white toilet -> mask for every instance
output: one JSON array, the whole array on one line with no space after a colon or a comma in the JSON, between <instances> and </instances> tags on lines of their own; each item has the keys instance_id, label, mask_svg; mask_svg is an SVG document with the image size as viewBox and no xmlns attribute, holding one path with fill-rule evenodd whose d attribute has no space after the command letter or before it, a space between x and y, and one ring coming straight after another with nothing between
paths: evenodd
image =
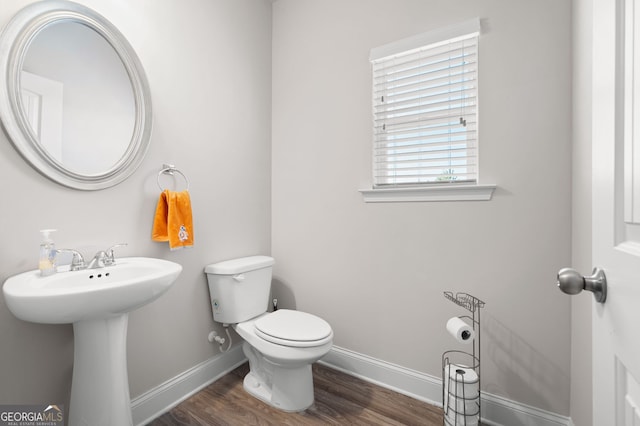
<instances>
[{"instance_id":1,"label":"white toilet","mask_svg":"<svg viewBox=\"0 0 640 426\"><path fill-rule=\"evenodd\" d=\"M251 256L208 265L204 270L207 275L214 320L224 324L231 324L238 334L244 339L243 350L249 360L250 370L244 380L244 388L250 394L276 408L291 412L303 411L314 403L314 395L311 365L328 353L332 346L333 332L330 325L321 318L304 312L282 309L268 313L272 273L273 258L266 256Z\"/></svg>"}]
</instances>

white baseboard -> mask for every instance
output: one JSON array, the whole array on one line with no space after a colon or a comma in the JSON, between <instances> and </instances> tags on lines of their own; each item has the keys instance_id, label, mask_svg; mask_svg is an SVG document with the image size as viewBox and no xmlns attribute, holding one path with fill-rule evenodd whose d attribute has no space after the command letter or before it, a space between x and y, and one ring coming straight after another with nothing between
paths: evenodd
<instances>
[{"instance_id":1,"label":"white baseboard","mask_svg":"<svg viewBox=\"0 0 640 426\"><path fill-rule=\"evenodd\" d=\"M330 352L320 361L321 363L367 381L434 405L442 407L442 379L433 376L373 358L342 348L334 346ZM482 392L481 397L482 421L485 425L496 426L568 426L573 425L570 418L513 401L506 398Z\"/></svg>"},{"instance_id":2,"label":"white baseboard","mask_svg":"<svg viewBox=\"0 0 640 426\"><path fill-rule=\"evenodd\" d=\"M380 360L339 347L333 346L332 350L319 362L327 366L364 380L436 406L442 407L442 381L435 377Z\"/></svg>"},{"instance_id":3,"label":"white baseboard","mask_svg":"<svg viewBox=\"0 0 640 426\"><path fill-rule=\"evenodd\" d=\"M236 345L227 352L219 354L199 364L158 386L131 400L133 424L138 426L143 425L158 417L197 392L231 371L246 361L241 345Z\"/></svg>"},{"instance_id":4,"label":"white baseboard","mask_svg":"<svg viewBox=\"0 0 640 426\"><path fill-rule=\"evenodd\" d=\"M331 350L320 362L325 365L361 379L437 406L442 406L442 379L335 346ZM132 413L134 425L144 425L167 411L246 361L241 345L236 345L229 352L217 355L199 364L132 400ZM490 426L573 426L570 418L513 401L506 398L482 392L481 398L483 423Z\"/></svg>"}]
</instances>

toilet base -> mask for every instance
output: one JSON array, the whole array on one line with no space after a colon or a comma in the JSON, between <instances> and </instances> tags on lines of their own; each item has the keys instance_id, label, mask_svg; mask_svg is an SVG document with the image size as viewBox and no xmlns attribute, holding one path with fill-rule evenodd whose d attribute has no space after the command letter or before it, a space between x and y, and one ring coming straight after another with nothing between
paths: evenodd
<instances>
[{"instance_id":1,"label":"toilet base","mask_svg":"<svg viewBox=\"0 0 640 426\"><path fill-rule=\"evenodd\" d=\"M314 401L313 381L311 363L303 364L281 365L266 358L245 341L242 349L249 360L250 372L244 377L243 388L251 395L273 407L288 412L300 412L310 407Z\"/></svg>"}]
</instances>

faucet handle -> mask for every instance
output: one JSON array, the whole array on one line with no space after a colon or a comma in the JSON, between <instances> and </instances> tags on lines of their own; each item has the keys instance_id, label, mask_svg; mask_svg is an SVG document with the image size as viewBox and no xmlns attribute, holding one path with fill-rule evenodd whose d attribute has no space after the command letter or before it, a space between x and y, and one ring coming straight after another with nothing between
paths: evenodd
<instances>
[{"instance_id":1,"label":"faucet handle","mask_svg":"<svg viewBox=\"0 0 640 426\"><path fill-rule=\"evenodd\" d=\"M75 250L71 249L56 249L55 252L58 253L72 253L72 261L70 265L70 271L76 271L81 270L87 268L82 254Z\"/></svg>"},{"instance_id":2,"label":"faucet handle","mask_svg":"<svg viewBox=\"0 0 640 426\"><path fill-rule=\"evenodd\" d=\"M129 245L126 243L119 243L110 247L106 252L105 264L107 265L111 265L115 264L115 260L114 249L118 247L123 247Z\"/></svg>"}]
</instances>

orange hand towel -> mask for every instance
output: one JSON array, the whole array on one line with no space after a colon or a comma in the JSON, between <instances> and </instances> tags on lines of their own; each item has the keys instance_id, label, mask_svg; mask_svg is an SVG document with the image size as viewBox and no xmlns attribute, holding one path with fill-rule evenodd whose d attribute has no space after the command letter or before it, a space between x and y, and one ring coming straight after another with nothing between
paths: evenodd
<instances>
[{"instance_id":1,"label":"orange hand towel","mask_svg":"<svg viewBox=\"0 0 640 426\"><path fill-rule=\"evenodd\" d=\"M193 234L192 211L190 197L188 191L179 192L164 190L161 194L158 201L154 218L152 234L152 240L161 242L168 241L171 250L193 246Z\"/></svg>"}]
</instances>

